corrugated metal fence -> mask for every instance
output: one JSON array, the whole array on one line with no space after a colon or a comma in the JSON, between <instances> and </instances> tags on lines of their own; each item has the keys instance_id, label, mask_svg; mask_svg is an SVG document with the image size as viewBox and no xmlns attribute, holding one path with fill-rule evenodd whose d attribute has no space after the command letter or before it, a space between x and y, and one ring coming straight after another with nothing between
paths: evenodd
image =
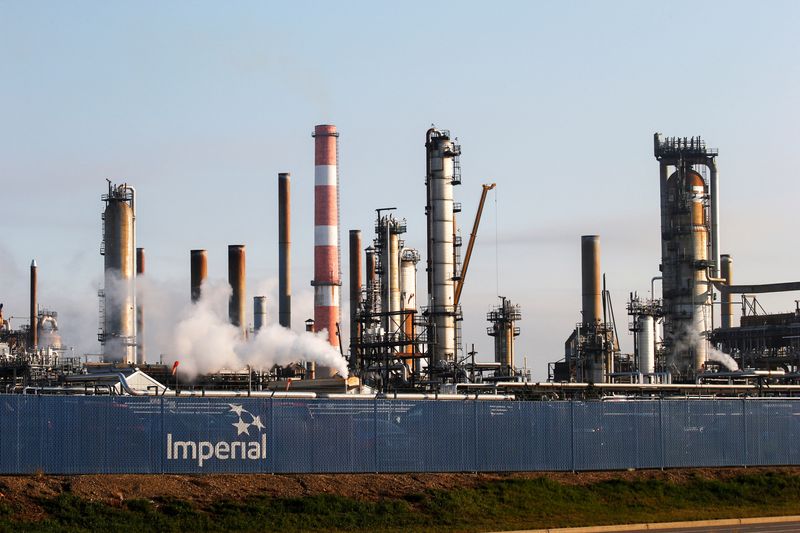
<instances>
[{"instance_id":1,"label":"corrugated metal fence","mask_svg":"<svg viewBox=\"0 0 800 533\"><path fill-rule=\"evenodd\" d=\"M663 400L586 402L444 401L121 397L0 395L0 473L59 473L296 472L394 472L587 470L700 466L775 465L800 464L800 402L789 399Z\"/></svg>"}]
</instances>

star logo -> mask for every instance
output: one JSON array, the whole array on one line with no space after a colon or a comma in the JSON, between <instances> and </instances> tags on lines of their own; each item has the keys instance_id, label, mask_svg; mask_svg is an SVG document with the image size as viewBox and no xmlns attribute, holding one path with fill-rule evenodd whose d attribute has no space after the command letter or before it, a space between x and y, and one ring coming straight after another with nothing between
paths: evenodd
<instances>
[{"instance_id":1,"label":"star logo","mask_svg":"<svg viewBox=\"0 0 800 533\"><path fill-rule=\"evenodd\" d=\"M265 430L266 427L260 419L260 416L255 416L240 405L234 404L228 404L230 408L229 412L236 414L238 418L237 422L231 424L236 428L237 436L244 434L250 436L250 428L254 426L259 433Z\"/></svg>"}]
</instances>

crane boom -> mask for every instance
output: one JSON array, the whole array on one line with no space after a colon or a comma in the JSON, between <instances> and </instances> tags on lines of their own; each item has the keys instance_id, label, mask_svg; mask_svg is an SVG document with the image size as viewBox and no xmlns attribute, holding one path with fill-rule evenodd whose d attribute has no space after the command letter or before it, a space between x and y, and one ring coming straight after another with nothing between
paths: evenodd
<instances>
[{"instance_id":1,"label":"crane boom","mask_svg":"<svg viewBox=\"0 0 800 533\"><path fill-rule=\"evenodd\" d=\"M454 306L456 307L460 304L460 299L470 260L475 242L486 198L488 192L496 187L495 183L483 184L481 196L465 256L463 264L460 278L457 282L455 291Z\"/></svg>"}]
</instances>

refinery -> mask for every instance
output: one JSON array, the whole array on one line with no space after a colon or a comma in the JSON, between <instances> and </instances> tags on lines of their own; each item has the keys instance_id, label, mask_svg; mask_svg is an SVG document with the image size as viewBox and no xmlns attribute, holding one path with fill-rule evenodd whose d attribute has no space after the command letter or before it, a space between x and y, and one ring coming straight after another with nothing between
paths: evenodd
<instances>
[{"instance_id":1,"label":"refinery","mask_svg":"<svg viewBox=\"0 0 800 533\"><path fill-rule=\"evenodd\" d=\"M347 230L348 287L343 286L339 197L349 185L339 172L340 133L334 125L319 125L314 128L314 252L313 279L298 281L313 286L313 317L292 316L292 174L277 174L278 286L278 325L269 326L266 295L246 299L246 244L228 245L227 321L234 340L250 355L240 360L222 357L213 369L181 375L190 353L152 354L144 341L149 309L137 296L137 281L146 275L145 251L137 237L137 199L152 192L109 180L102 195L102 228L103 288L99 293L99 358L77 353L62 342L58 311L45 306L49 295L38 293L39 264L30 262L30 305L24 320L22 310L0 308L0 387L8 394L188 395L303 395L309 397L501 398L506 399L626 398L681 396L795 395L800 389L800 307L789 313L767 314L758 302L758 294L800 291L800 282L734 283L732 255L720 243L718 151L700 137L666 137L657 132L653 139L653 181L658 175L661 258L654 257L650 293L615 295L616 310L601 265L601 238L597 235L575 235L575 247L581 250L580 323L564 325L564 354L548 354L547 382L534 382L514 348L524 313L511 293L492 303L486 318L486 332L494 346L493 361L478 361L464 341L461 294L471 284L468 273L488 193L503 183L483 183L476 213L468 215L469 241L461 242L460 225L461 146L448 130L431 127L424 135L425 179L416 185L424 202L425 246L409 247L403 237L410 224L422 226L423 220L406 218L392 206L363 206L375 212L374 227ZM190 278L186 301L201 310L208 287L208 250L188 249ZM280 363L258 365L258 350L269 343L283 343ZM621 334L633 336L633 353L624 353L620 346ZM349 315L342 314L342 289L349 295ZM741 322L733 323L733 305L742 305ZM349 342L342 342L344 330L349 331ZM192 332L183 332L190 347Z\"/></svg>"}]
</instances>

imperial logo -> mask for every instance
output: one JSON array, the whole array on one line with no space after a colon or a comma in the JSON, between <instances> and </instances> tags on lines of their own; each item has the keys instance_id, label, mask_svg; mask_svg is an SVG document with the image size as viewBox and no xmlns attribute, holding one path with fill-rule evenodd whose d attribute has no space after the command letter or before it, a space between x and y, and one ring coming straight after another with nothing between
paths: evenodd
<instances>
[{"instance_id":1,"label":"imperial logo","mask_svg":"<svg viewBox=\"0 0 800 533\"><path fill-rule=\"evenodd\" d=\"M235 432L236 440L215 442L205 441L181 441L173 440L172 432L167 434L167 460L189 460L196 461L198 466L202 467L204 462L211 459L220 460L255 460L266 459L266 428L259 416L255 416L240 405L228 404L230 408L223 416L237 415L238 421L231 423Z\"/></svg>"}]
</instances>

